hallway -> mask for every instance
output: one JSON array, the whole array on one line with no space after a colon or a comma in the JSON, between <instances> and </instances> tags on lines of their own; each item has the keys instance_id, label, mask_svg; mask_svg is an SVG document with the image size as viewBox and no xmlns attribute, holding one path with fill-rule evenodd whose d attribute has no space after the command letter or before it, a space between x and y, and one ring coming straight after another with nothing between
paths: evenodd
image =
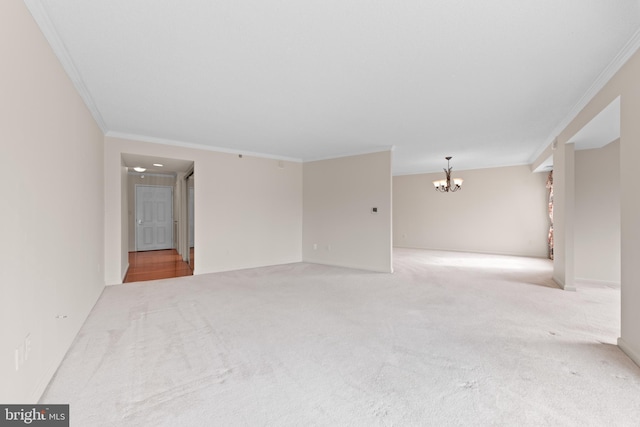
<instances>
[{"instance_id":1,"label":"hallway","mask_svg":"<svg viewBox=\"0 0 640 427\"><path fill-rule=\"evenodd\" d=\"M162 250L138 252L129 252L129 268L123 283L127 283L179 277L192 275L193 273L190 267L182 258L174 248L167 250Z\"/></svg>"}]
</instances>

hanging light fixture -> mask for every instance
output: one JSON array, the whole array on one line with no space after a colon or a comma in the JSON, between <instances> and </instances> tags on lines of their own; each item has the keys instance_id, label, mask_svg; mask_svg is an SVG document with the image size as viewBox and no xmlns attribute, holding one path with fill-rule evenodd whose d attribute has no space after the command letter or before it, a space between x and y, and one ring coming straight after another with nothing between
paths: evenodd
<instances>
[{"instance_id":1,"label":"hanging light fixture","mask_svg":"<svg viewBox=\"0 0 640 427\"><path fill-rule=\"evenodd\" d=\"M451 171L452 169L449 164L450 160L453 157L449 156L444 158L449 162L447 167L444 171L446 175L446 179L433 181L434 186L436 191L443 192L454 192L460 190L464 179L456 178L451 179Z\"/></svg>"}]
</instances>

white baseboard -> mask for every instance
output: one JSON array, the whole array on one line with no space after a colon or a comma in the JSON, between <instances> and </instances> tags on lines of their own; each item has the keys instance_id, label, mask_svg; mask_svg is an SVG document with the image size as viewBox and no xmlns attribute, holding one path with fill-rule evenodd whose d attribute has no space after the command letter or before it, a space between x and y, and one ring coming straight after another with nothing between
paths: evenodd
<instances>
[{"instance_id":1,"label":"white baseboard","mask_svg":"<svg viewBox=\"0 0 640 427\"><path fill-rule=\"evenodd\" d=\"M58 368L62 362L64 358L64 353L62 356L51 362L49 366L45 369L34 388L32 390L28 402L20 402L23 403L30 403L37 404L46 390L51 380L56 373Z\"/></svg>"},{"instance_id":2,"label":"white baseboard","mask_svg":"<svg viewBox=\"0 0 640 427\"><path fill-rule=\"evenodd\" d=\"M368 271L380 273L393 273L393 265L388 269L382 269L372 268L368 266L357 265L348 263L341 263L329 262L321 260L307 259L303 259L302 263L303 262L307 263L324 265L338 267L348 268L352 269Z\"/></svg>"},{"instance_id":3,"label":"white baseboard","mask_svg":"<svg viewBox=\"0 0 640 427\"><path fill-rule=\"evenodd\" d=\"M635 350L634 350L622 337L618 338L617 343L618 347L635 363L639 366L640 366L640 351Z\"/></svg>"},{"instance_id":4,"label":"white baseboard","mask_svg":"<svg viewBox=\"0 0 640 427\"><path fill-rule=\"evenodd\" d=\"M564 281L555 276L553 276L552 279L560 288L566 291L576 291L576 287L571 285L566 285Z\"/></svg>"},{"instance_id":5,"label":"white baseboard","mask_svg":"<svg viewBox=\"0 0 640 427\"><path fill-rule=\"evenodd\" d=\"M123 284L125 280L129 270L130 266L130 265L128 262L124 270L124 273L121 278L120 283L116 283L117 285L122 284Z\"/></svg>"},{"instance_id":6,"label":"white baseboard","mask_svg":"<svg viewBox=\"0 0 640 427\"><path fill-rule=\"evenodd\" d=\"M548 259L548 255L544 254L510 251L487 251L475 249L454 249L448 248L426 247L414 246L394 243L392 248L407 249L413 249L431 251L451 252L458 253L464 253L484 255L488 255L511 256L516 257L537 258Z\"/></svg>"},{"instance_id":7,"label":"white baseboard","mask_svg":"<svg viewBox=\"0 0 640 427\"><path fill-rule=\"evenodd\" d=\"M587 284L603 286L611 287L616 288L620 288L620 282L618 281L610 281L594 279L580 278L576 278L575 281Z\"/></svg>"},{"instance_id":8,"label":"white baseboard","mask_svg":"<svg viewBox=\"0 0 640 427\"><path fill-rule=\"evenodd\" d=\"M50 382L55 375L58 369L75 340L82 327L100 298L104 292L105 286L100 289L100 292L95 295L91 304L85 312L81 314L81 320L74 327L72 336L66 344L64 351L59 354L56 358L50 361L49 365L45 368L31 392L29 396L29 402L39 403ZM17 402L20 403L28 403L26 402Z\"/></svg>"}]
</instances>

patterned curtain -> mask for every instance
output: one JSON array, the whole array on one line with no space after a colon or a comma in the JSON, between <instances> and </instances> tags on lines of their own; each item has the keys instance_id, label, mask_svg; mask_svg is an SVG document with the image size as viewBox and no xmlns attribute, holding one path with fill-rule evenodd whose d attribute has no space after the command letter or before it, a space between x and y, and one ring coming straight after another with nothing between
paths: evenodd
<instances>
[{"instance_id":1,"label":"patterned curtain","mask_svg":"<svg viewBox=\"0 0 640 427\"><path fill-rule=\"evenodd\" d=\"M554 250L553 227L553 171L551 171L548 176L546 187L549 191L548 206L548 212L550 220L550 224L548 236L549 259L554 259Z\"/></svg>"}]
</instances>

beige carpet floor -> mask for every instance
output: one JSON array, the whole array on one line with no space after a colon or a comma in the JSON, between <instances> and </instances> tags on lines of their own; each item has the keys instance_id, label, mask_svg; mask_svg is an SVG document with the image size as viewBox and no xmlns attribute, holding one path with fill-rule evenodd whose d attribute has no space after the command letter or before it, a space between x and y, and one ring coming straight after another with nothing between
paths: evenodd
<instances>
[{"instance_id":1,"label":"beige carpet floor","mask_svg":"<svg viewBox=\"0 0 640 427\"><path fill-rule=\"evenodd\" d=\"M614 345L619 334L619 288L578 283L578 292L565 292L552 285L550 260L434 251L395 249L395 274L382 274L303 263L155 281L106 288L42 398L40 403L70 403L71 426L564 426L640 426L640 369Z\"/></svg>"}]
</instances>

